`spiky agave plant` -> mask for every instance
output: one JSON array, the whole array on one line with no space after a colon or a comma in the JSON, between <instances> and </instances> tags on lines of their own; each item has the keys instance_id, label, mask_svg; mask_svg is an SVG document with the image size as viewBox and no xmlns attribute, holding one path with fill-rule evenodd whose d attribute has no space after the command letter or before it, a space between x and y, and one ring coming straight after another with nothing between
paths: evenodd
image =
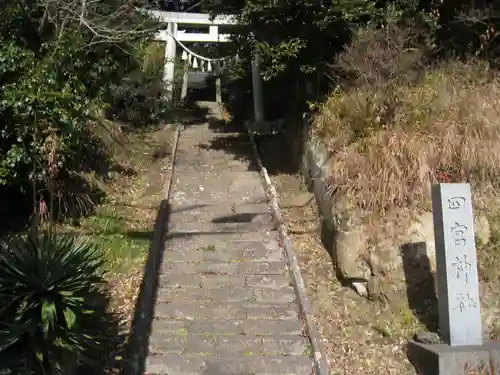
<instances>
[{"instance_id":1,"label":"spiky agave plant","mask_svg":"<svg viewBox=\"0 0 500 375\"><path fill-rule=\"evenodd\" d=\"M45 233L35 238L27 236L10 238L0 243L0 368L11 369L10 373L25 374L31 373L49 375L67 373L67 364L87 365L97 360L99 349L105 347L105 333L102 314L105 309L98 307L97 295L103 282L102 272L103 260L98 248L88 242L71 235Z\"/></svg>"}]
</instances>

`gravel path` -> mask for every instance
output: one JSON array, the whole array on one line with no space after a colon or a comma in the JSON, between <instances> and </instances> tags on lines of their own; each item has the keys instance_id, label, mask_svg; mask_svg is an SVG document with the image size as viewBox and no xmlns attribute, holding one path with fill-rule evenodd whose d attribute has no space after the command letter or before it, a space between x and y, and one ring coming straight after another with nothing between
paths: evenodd
<instances>
[{"instance_id":1,"label":"gravel path","mask_svg":"<svg viewBox=\"0 0 500 375\"><path fill-rule=\"evenodd\" d=\"M182 375L187 374L219 375L296 374L310 375L313 370L310 345L299 314L299 307L286 265L270 216L259 174L251 160L252 148L245 133L219 133L206 123L191 125L181 132L177 149L170 198L172 211L163 262L146 370L150 374ZM239 157L228 151L237 148ZM218 116L215 106L212 111Z\"/></svg>"}]
</instances>

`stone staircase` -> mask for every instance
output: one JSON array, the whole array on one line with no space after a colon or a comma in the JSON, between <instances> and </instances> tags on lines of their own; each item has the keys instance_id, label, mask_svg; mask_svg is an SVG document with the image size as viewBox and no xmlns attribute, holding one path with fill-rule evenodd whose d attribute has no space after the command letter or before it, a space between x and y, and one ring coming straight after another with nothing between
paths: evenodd
<instances>
[{"instance_id":1,"label":"stone staircase","mask_svg":"<svg viewBox=\"0 0 500 375\"><path fill-rule=\"evenodd\" d=\"M171 213L168 237L165 248L146 367L146 373L175 375L194 374L210 375L313 374L313 364L311 348L299 311L300 306L292 286L283 251L279 245L270 217L259 174L251 160L252 148L245 134L223 133L204 123L188 127L180 133L170 195Z\"/></svg>"}]
</instances>

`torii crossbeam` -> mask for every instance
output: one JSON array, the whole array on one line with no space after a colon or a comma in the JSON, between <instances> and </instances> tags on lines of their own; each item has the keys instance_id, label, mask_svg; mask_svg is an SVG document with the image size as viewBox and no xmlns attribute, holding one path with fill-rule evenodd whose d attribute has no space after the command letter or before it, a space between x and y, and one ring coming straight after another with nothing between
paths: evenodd
<instances>
[{"instance_id":1,"label":"torii crossbeam","mask_svg":"<svg viewBox=\"0 0 500 375\"><path fill-rule=\"evenodd\" d=\"M176 40L180 42L211 42L216 43L229 41L231 35L219 33L219 26L235 26L239 23L234 15L220 16L213 18L208 14L200 13L171 12L155 10L139 10L147 13L152 17L157 19L161 22L167 24L165 29L157 34L156 39L166 42L165 53L165 66L163 79L165 83L166 93L167 99L172 100L174 89L175 60L177 47ZM252 61L252 75L255 122L264 122L262 87L262 79L260 75L260 60L257 54ZM184 30L179 30L179 24L185 28L209 27L209 33L189 33ZM220 100L220 92L217 99Z\"/></svg>"}]
</instances>

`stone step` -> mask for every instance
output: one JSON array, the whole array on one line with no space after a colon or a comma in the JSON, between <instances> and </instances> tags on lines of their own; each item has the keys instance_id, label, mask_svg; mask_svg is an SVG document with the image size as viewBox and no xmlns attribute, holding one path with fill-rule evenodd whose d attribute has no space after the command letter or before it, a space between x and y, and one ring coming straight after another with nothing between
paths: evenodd
<instances>
[{"instance_id":1,"label":"stone step","mask_svg":"<svg viewBox=\"0 0 500 375\"><path fill-rule=\"evenodd\" d=\"M276 356L272 357L256 356L214 356L210 357L198 356L162 355L149 357L146 364L146 372L150 375L261 375L308 375L312 373L313 369L313 363L312 359L306 356Z\"/></svg>"},{"instance_id":2,"label":"stone step","mask_svg":"<svg viewBox=\"0 0 500 375\"><path fill-rule=\"evenodd\" d=\"M263 231L258 233L252 232L204 232L199 230L194 232L176 233L167 233L166 240L166 251L176 251L193 248L193 247L200 248L209 245L213 245L218 248L234 246L240 242L253 242L260 241L266 244L275 244L278 239L278 234L274 231Z\"/></svg>"},{"instance_id":3,"label":"stone step","mask_svg":"<svg viewBox=\"0 0 500 375\"><path fill-rule=\"evenodd\" d=\"M188 263L170 262L166 258L162 266L162 273L173 274L197 274L230 275L238 274L243 275L283 275L287 274L287 266L285 261L244 262L212 262L208 261L204 262L194 262Z\"/></svg>"},{"instance_id":4,"label":"stone step","mask_svg":"<svg viewBox=\"0 0 500 375\"><path fill-rule=\"evenodd\" d=\"M302 324L297 320L265 319L229 320L196 320L192 321L188 320L158 320L153 320L152 327L155 336L171 334L170 335L186 336L194 334L199 335L214 336L226 336L243 335L262 336L295 335L302 335Z\"/></svg>"},{"instance_id":5,"label":"stone step","mask_svg":"<svg viewBox=\"0 0 500 375\"><path fill-rule=\"evenodd\" d=\"M194 288L179 286L177 287L159 289L156 301L157 303L166 302L168 303L173 302L181 303L198 302L207 302L232 303L236 302L245 303L291 303L295 301L295 292L292 286L287 286L280 289L267 288L247 287L213 288L209 289L203 288Z\"/></svg>"},{"instance_id":6,"label":"stone step","mask_svg":"<svg viewBox=\"0 0 500 375\"><path fill-rule=\"evenodd\" d=\"M242 253L246 250L273 250L275 251L282 250L276 242L276 238L268 238L266 242L260 234L256 240L236 240L237 237L231 237L228 235L222 234L210 241L213 237L204 238L200 239L195 237L191 239L182 238L178 241L174 240L168 241L165 250L166 253L177 252L194 252L199 251L201 252L222 250L238 252ZM242 237L240 235L236 234L234 236Z\"/></svg>"},{"instance_id":7,"label":"stone step","mask_svg":"<svg viewBox=\"0 0 500 375\"><path fill-rule=\"evenodd\" d=\"M239 233L243 232L246 233L254 233L266 230L274 230L276 226L272 220L267 215L258 217L255 222L247 223L225 223L201 222L193 222L193 220L185 217L183 222L179 220L175 222L173 221L168 224L168 232L174 235L177 233L194 233L198 232L213 233L222 233L226 232Z\"/></svg>"},{"instance_id":8,"label":"stone step","mask_svg":"<svg viewBox=\"0 0 500 375\"><path fill-rule=\"evenodd\" d=\"M247 202L228 205L221 204L217 202L212 202L208 204L185 206L187 205L181 205L177 206L174 202L170 202L171 216L186 213L198 213L204 215L211 213L217 215L233 215L241 213L269 213L268 203L265 197L251 202Z\"/></svg>"},{"instance_id":9,"label":"stone step","mask_svg":"<svg viewBox=\"0 0 500 375\"><path fill-rule=\"evenodd\" d=\"M200 223L217 223L221 224L262 222L267 220L271 217L267 203L265 204L246 204L237 206L225 205L214 205L207 207L192 208L172 207L170 219L172 223L184 223L190 220Z\"/></svg>"},{"instance_id":10,"label":"stone step","mask_svg":"<svg viewBox=\"0 0 500 375\"><path fill-rule=\"evenodd\" d=\"M171 262L202 262L206 261L211 262L218 262L222 263L227 262L269 261L278 261L283 260L283 253L281 249L267 249L262 246L253 248L249 247L245 249L241 249L228 247L226 248L216 247L213 245L207 244L207 245L192 250L190 249L183 249L178 251L166 250L164 254L164 259L166 263Z\"/></svg>"},{"instance_id":11,"label":"stone step","mask_svg":"<svg viewBox=\"0 0 500 375\"><path fill-rule=\"evenodd\" d=\"M261 199L264 192L261 185L248 186L248 188L244 191L238 191L238 189L234 189L211 191L203 186L211 185L215 182L212 181L198 182L197 181L190 183L185 183L181 186L177 186L171 190L170 200L173 207L178 208L195 205L209 205L215 202L219 204L228 206L245 205L258 201Z\"/></svg>"},{"instance_id":12,"label":"stone step","mask_svg":"<svg viewBox=\"0 0 500 375\"><path fill-rule=\"evenodd\" d=\"M267 319L293 320L298 318L298 306L294 303L289 303L277 304L274 300L272 304L261 304L253 303L249 304L233 303L213 303L215 302L202 303L198 301L192 301L181 303L176 301L172 303L160 303L156 305L155 314L155 319L162 320L188 320L192 321L199 320L224 320Z\"/></svg>"},{"instance_id":13,"label":"stone step","mask_svg":"<svg viewBox=\"0 0 500 375\"><path fill-rule=\"evenodd\" d=\"M248 171L248 165L242 164L240 162L236 161L229 156L224 158L220 160L215 164L194 162L190 162L176 163L176 172L180 173L184 171L188 171L192 173L193 170L202 173L206 173L207 171L218 172L220 171L238 173L243 173Z\"/></svg>"},{"instance_id":14,"label":"stone step","mask_svg":"<svg viewBox=\"0 0 500 375\"><path fill-rule=\"evenodd\" d=\"M268 336L264 337L254 336L211 336L189 335L183 336L167 334L156 336L150 340L149 347L149 351L150 355L164 355L166 354L214 356L228 355L257 356L268 356L311 355L310 343L306 337L298 336Z\"/></svg>"},{"instance_id":15,"label":"stone step","mask_svg":"<svg viewBox=\"0 0 500 375\"><path fill-rule=\"evenodd\" d=\"M220 288L243 287L245 286L252 287L279 289L292 285L290 275L219 275L209 274L205 275L199 274L164 274L160 276L159 289L178 288Z\"/></svg>"},{"instance_id":16,"label":"stone step","mask_svg":"<svg viewBox=\"0 0 500 375\"><path fill-rule=\"evenodd\" d=\"M267 249L280 249L279 245L275 242L278 240L278 235L274 232L268 232L267 234L261 233L257 236L253 235L251 236L244 234L219 234L208 236L201 238L193 236L189 238L184 237L168 239L166 243L166 247L165 251L176 251L180 250L187 251L194 251L211 245L218 249L234 249L243 250L251 248L258 248L263 246Z\"/></svg>"}]
</instances>

